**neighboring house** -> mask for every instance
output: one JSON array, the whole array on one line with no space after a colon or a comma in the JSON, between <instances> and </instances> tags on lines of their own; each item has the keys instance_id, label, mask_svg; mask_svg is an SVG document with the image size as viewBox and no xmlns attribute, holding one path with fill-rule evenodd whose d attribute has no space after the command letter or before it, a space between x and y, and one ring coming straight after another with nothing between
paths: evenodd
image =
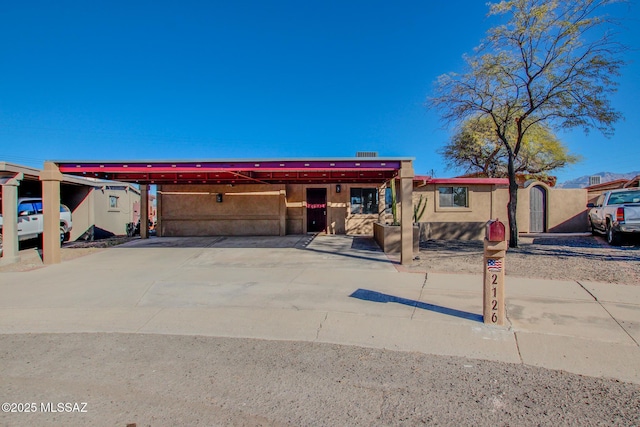
<instances>
[{"instance_id":1,"label":"neighboring house","mask_svg":"<svg viewBox=\"0 0 640 427\"><path fill-rule=\"evenodd\" d=\"M69 240L100 238L126 234L126 223L138 221L140 213L140 192L134 184L124 183L65 175L60 187L60 201L72 210L73 226ZM11 177L22 174L17 191L19 197L40 197L42 193L42 184L39 178L41 170L29 167L4 162L0 162L0 177ZM0 193L0 206L2 206L2 197Z\"/></svg>"},{"instance_id":2,"label":"neighboring house","mask_svg":"<svg viewBox=\"0 0 640 427\"><path fill-rule=\"evenodd\" d=\"M588 194L588 203L594 203L600 195L607 191L618 189L627 188L640 187L640 175L639 175L629 180L625 179L620 179L599 184L597 184L586 187Z\"/></svg>"},{"instance_id":3,"label":"neighboring house","mask_svg":"<svg viewBox=\"0 0 640 427\"><path fill-rule=\"evenodd\" d=\"M126 234L126 227L128 223L137 222L140 216L140 192L133 184L99 180L87 180L86 184L71 191L61 192L61 200L65 200L65 195L73 214L74 229L71 235L71 240L91 240Z\"/></svg>"}]
</instances>

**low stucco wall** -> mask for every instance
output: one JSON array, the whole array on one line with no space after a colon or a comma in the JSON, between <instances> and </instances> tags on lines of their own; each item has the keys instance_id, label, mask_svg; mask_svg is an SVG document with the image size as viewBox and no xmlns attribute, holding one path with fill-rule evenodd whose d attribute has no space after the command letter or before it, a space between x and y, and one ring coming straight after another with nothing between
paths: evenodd
<instances>
[{"instance_id":1,"label":"low stucco wall","mask_svg":"<svg viewBox=\"0 0 640 427\"><path fill-rule=\"evenodd\" d=\"M401 253L402 244L401 239L401 227L388 225L376 222L372 224L374 239L385 253ZM420 227L414 224L413 229L413 249L414 253L419 253L420 231Z\"/></svg>"},{"instance_id":2,"label":"low stucco wall","mask_svg":"<svg viewBox=\"0 0 640 427\"><path fill-rule=\"evenodd\" d=\"M422 241L429 240L483 240L485 235L485 228L486 222L465 222L461 223L447 222L422 222L420 225L420 238Z\"/></svg>"}]
</instances>

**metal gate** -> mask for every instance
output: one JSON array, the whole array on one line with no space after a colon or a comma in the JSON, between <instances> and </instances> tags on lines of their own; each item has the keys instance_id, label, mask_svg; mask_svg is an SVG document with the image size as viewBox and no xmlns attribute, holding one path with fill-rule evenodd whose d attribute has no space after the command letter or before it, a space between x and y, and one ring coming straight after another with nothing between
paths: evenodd
<instances>
[{"instance_id":1,"label":"metal gate","mask_svg":"<svg viewBox=\"0 0 640 427\"><path fill-rule=\"evenodd\" d=\"M530 219L529 232L546 232L546 193L543 187L535 186L530 189Z\"/></svg>"}]
</instances>

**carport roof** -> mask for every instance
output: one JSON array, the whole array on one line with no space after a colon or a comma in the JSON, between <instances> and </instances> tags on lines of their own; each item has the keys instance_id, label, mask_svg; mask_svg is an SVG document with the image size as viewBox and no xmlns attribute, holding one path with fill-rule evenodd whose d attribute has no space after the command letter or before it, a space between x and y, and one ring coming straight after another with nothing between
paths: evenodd
<instances>
[{"instance_id":1,"label":"carport roof","mask_svg":"<svg viewBox=\"0 0 640 427\"><path fill-rule=\"evenodd\" d=\"M357 158L313 159L261 159L201 160L142 160L120 161L53 161L63 174L143 184L234 184L253 183L272 184L297 183L382 183L397 176L403 162L411 162L413 158L405 158L355 157Z\"/></svg>"}]
</instances>

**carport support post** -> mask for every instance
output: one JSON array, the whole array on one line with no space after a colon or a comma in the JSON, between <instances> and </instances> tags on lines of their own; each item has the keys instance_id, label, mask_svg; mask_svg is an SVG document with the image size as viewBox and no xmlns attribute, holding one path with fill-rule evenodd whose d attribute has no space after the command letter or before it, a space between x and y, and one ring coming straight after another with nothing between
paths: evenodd
<instances>
[{"instance_id":1,"label":"carport support post","mask_svg":"<svg viewBox=\"0 0 640 427\"><path fill-rule=\"evenodd\" d=\"M140 211L140 237L143 239L147 239L149 236L148 229L149 231L149 193L148 195L149 186L146 184L140 184Z\"/></svg>"},{"instance_id":2,"label":"carport support post","mask_svg":"<svg viewBox=\"0 0 640 427\"><path fill-rule=\"evenodd\" d=\"M279 192L279 236L286 236L286 189L280 189Z\"/></svg>"},{"instance_id":3,"label":"carport support post","mask_svg":"<svg viewBox=\"0 0 640 427\"><path fill-rule=\"evenodd\" d=\"M60 235L60 183L63 177L59 170L58 166L52 162L45 162L43 171L40 174L39 178L42 183L43 205L43 260L44 264L56 264L61 262Z\"/></svg>"},{"instance_id":4,"label":"carport support post","mask_svg":"<svg viewBox=\"0 0 640 427\"><path fill-rule=\"evenodd\" d=\"M19 173L2 184L2 204L3 218L2 241L2 263L5 264L17 262L20 260L19 254L18 229L17 225L18 217L18 208L17 204L19 183L23 178L23 174Z\"/></svg>"},{"instance_id":5,"label":"carport support post","mask_svg":"<svg viewBox=\"0 0 640 427\"><path fill-rule=\"evenodd\" d=\"M156 189L156 228L155 226L156 232L156 237L162 237L162 186L157 184Z\"/></svg>"},{"instance_id":6,"label":"carport support post","mask_svg":"<svg viewBox=\"0 0 640 427\"><path fill-rule=\"evenodd\" d=\"M401 205L401 265L411 264L413 261L413 226L412 222L413 212L412 200L414 172L411 161L402 161L401 168L399 172L401 193L400 197Z\"/></svg>"}]
</instances>

